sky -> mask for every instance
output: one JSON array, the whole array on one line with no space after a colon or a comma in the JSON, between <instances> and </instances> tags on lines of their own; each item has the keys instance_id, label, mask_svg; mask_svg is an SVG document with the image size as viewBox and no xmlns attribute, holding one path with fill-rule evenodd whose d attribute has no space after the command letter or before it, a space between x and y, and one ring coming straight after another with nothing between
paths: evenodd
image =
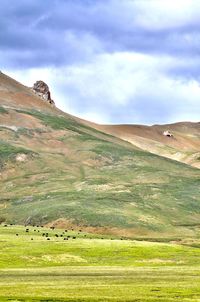
<instances>
[{"instance_id":1,"label":"sky","mask_svg":"<svg viewBox=\"0 0 200 302\"><path fill-rule=\"evenodd\" d=\"M31 87L36 80L44 80L50 88L52 96L57 106L64 111L72 114L98 123L129 124L160 124L181 121L200 121L200 0L194 0L28 0L0 0L0 70L26 85Z\"/></svg>"}]
</instances>

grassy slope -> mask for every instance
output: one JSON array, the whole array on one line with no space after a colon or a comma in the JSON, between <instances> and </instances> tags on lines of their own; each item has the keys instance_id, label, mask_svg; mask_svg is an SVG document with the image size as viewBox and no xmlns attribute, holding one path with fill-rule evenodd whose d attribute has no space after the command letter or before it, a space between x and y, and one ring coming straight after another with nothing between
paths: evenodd
<instances>
[{"instance_id":1,"label":"grassy slope","mask_svg":"<svg viewBox=\"0 0 200 302\"><path fill-rule=\"evenodd\" d=\"M66 219L66 223L70 223L87 227L92 226L94 231L105 232L118 233L133 237L140 236L158 237L162 233L169 237L189 236L198 235L200 200L199 180L200 172L183 164L160 157L140 150L129 144L84 125L65 115L51 115L44 112L25 110L16 110L17 118L27 120L31 118L38 122L38 127L26 128L18 127L17 132L2 127L0 132L1 176L0 216L2 220L17 223L47 223L61 217ZM27 154L27 160L23 162L16 162L16 154ZM9 116L9 112L1 111L0 115Z\"/></svg>"},{"instance_id":2,"label":"grassy slope","mask_svg":"<svg viewBox=\"0 0 200 302\"><path fill-rule=\"evenodd\" d=\"M158 301L166 302L181 301L199 301L200 297L199 284L200 280L200 257L199 242L194 248L191 243L185 246L169 243L142 242L127 240L119 240L115 238L104 237L100 239L92 234L81 232L79 233L69 230L64 236L70 235L72 237L67 241L62 240L63 230L53 230L35 227L29 227L29 233L25 233L25 227L16 226L0 227L0 301L31 302L38 302L91 301L139 301L143 302ZM41 234L48 231L50 242ZM55 237L56 233L60 237ZM76 235L76 239L71 238Z\"/></svg>"},{"instance_id":3,"label":"grassy slope","mask_svg":"<svg viewBox=\"0 0 200 302\"><path fill-rule=\"evenodd\" d=\"M143 126L141 125L94 125L96 128L111 134L115 135L115 136L130 142L143 150L169 158L192 165L192 166L200 168L199 154L200 146L200 123L182 122L178 123L165 125ZM163 131L169 130L174 136L171 138L163 136Z\"/></svg>"},{"instance_id":4,"label":"grassy slope","mask_svg":"<svg viewBox=\"0 0 200 302\"><path fill-rule=\"evenodd\" d=\"M129 142L142 150L168 158L185 163L194 167L200 168L200 123L184 122L179 123L164 125L145 126L139 125L103 125L93 124L94 128L95 128L115 136ZM173 134L173 138L166 137L162 134L167 129Z\"/></svg>"}]
</instances>

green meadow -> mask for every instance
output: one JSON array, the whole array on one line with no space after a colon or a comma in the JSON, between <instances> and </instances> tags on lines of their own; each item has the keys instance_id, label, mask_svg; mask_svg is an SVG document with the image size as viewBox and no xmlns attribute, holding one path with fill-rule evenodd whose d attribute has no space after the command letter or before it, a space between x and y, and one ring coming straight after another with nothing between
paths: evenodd
<instances>
[{"instance_id":1,"label":"green meadow","mask_svg":"<svg viewBox=\"0 0 200 302\"><path fill-rule=\"evenodd\" d=\"M84 301L139 301L143 302L152 301L160 301L164 302L173 301L200 301L200 242L196 239L185 239L179 243L170 241L165 243L131 240L105 235L98 235L87 233L81 230L77 231L45 228L40 227L6 226L2 224L0 228L0 301L21 302L35 302L41 301L45 302Z\"/></svg>"}]
</instances>

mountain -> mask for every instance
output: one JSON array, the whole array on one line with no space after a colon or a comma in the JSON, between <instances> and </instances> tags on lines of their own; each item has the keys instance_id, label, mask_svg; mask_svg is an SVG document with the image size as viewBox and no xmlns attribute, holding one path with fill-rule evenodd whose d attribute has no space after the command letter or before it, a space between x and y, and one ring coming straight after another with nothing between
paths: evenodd
<instances>
[{"instance_id":1,"label":"mountain","mask_svg":"<svg viewBox=\"0 0 200 302\"><path fill-rule=\"evenodd\" d=\"M43 224L61 227L81 228L95 233L107 233L126 237L171 238L177 238L187 236L198 236L200 212L200 170L189 165L165 157L174 152L183 152L189 156L182 159L186 162L198 166L199 130L199 124L185 123L163 126L103 126L79 119L63 112L29 88L22 85L0 72L0 221L8 223L23 224ZM165 129L173 132L173 138L164 137L162 133Z\"/></svg>"}]
</instances>

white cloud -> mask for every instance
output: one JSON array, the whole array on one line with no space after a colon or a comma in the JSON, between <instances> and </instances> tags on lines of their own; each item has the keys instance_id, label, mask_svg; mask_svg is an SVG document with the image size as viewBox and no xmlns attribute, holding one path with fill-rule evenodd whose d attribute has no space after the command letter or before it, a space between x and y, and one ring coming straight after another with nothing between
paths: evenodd
<instances>
[{"instance_id":1,"label":"white cloud","mask_svg":"<svg viewBox=\"0 0 200 302\"><path fill-rule=\"evenodd\" d=\"M154 29L156 30L173 28L174 27L179 27L190 24L194 22L199 20L200 10L200 1L196 0L139 0L133 1L129 0L129 5L135 8L136 10L136 23L141 26L148 29Z\"/></svg>"},{"instance_id":2,"label":"white cloud","mask_svg":"<svg viewBox=\"0 0 200 302\"><path fill-rule=\"evenodd\" d=\"M194 80L190 81L177 79L168 74L169 67L180 66L186 64L184 61L175 59L171 57L158 57L136 53L120 52L112 54L104 54L96 56L96 58L89 62L84 64L79 64L60 68L32 69L25 71L17 71L9 73L15 78L30 86L37 80L41 79L48 83L52 91L52 95L58 107L72 114L100 123L108 123L112 122L117 123L164 123L185 120L185 119L198 121L199 113L200 87L198 82Z\"/></svg>"}]
</instances>

